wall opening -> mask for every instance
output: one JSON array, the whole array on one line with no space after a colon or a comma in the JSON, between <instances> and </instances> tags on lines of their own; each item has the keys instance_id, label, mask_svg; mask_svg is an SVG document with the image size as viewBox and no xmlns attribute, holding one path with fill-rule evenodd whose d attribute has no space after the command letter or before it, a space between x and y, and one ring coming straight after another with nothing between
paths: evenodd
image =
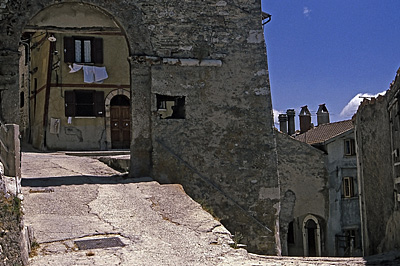
<instances>
[{"instance_id":1,"label":"wall opening","mask_svg":"<svg viewBox=\"0 0 400 266\"><path fill-rule=\"evenodd\" d=\"M185 109L185 96L173 96L161 95L157 94L156 96L157 100L157 110L159 115L161 119L184 119L186 118Z\"/></svg>"},{"instance_id":2,"label":"wall opening","mask_svg":"<svg viewBox=\"0 0 400 266\"><path fill-rule=\"evenodd\" d=\"M314 216L312 215L307 215L303 221L303 242L304 256L317 256L317 257L321 256L321 229L319 220Z\"/></svg>"}]
</instances>

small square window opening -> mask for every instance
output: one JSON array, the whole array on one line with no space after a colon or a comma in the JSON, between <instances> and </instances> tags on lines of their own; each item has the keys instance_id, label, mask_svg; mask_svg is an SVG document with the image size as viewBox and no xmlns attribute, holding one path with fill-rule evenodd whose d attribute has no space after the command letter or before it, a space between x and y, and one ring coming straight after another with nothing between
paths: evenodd
<instances>
[{"instance_id":1,"label":"small square window opening","mask_svg":"<svg viewBox=\"0 0 400 266\"><path fill-rule=\"evenodd\" d=\"M157 111L161 119L185 119L185 97L183 96L172 96L160 95L156 94L157 102Z\"/></svg>"}]
</instances>

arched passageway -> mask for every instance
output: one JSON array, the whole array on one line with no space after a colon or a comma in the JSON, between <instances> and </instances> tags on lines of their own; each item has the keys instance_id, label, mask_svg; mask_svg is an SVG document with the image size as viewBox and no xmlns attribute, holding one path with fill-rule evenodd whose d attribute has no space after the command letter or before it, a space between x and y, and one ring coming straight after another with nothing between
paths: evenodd
<instances>
[{"instance_id":1,"label":"arched passageway","mask_svg":"<svg viewBox=\"0 0 400 266\"><path fill-rule=\"evenodd\" d=\"M35 148L54 150L102 150L112 148L130 148L131 117L130 109L121 107L118 114L114 111L114 119L124 116L118 126L125 125L124 129L117 133L108 130L109 121L107 115L106 98L111 92L122 90L127 92L129 102L130 96L130 68L128 60L129 52L125 34L114 18L96 6L78 3L63 3L53 5L42 10L30 20L24 31L20 49L24 59L19 61L26 67L20 67L21 95L27 95L23 102L28 102L27 106L21 107L21 118L22 131L27 132L25 139L31 142ZM110 139L114 139L114 146L110 144ZM120 134L121 140L115 140Z\"/></svg>"}]
</instances>

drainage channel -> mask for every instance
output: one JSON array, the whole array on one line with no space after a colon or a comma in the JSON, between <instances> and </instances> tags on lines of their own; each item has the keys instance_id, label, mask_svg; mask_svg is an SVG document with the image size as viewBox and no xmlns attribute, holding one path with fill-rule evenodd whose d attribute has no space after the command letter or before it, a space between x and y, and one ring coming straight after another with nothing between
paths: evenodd
<instances>
[{"instance_id":1,"label":"drainage channel","mask_svg":"<svg viewBox=\"0 0 400 266\"><path fill-rule=\"evenodd\" d=\"M87 239L79 240L75 240L74 242L76 246L77 246L79 250L100 249L101 248L122 247L126 246L121 240L119 237L109 237L105 238Z\"/></svg>"}]
</instances>

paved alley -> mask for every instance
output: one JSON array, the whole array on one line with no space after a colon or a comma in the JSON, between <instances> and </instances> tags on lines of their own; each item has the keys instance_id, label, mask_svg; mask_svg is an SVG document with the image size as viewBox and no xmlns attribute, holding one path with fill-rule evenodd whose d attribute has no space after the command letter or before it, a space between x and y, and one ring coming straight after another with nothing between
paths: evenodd
<instances>
[{"instance_id":1,"label":"paved alley","mask_svg":"<svg viewBox=\"0 0 400 266\"><path fill-rule=\"evenodd\" d=\"M229 246L232 241L227 230L188 196L184 192L180 185L161 185L149 179L126 179L117 172L99 161L88 157L67 156L61 153L46 153L24 152L22 158L22 167L25 216L25 224L33 227L36 239L40 246L30 261L31 265L197 265L365 265L363 258L343 259L314 259L266 257L249 254L244 249L234 249Z\"/></svg>"}]
</instances>

